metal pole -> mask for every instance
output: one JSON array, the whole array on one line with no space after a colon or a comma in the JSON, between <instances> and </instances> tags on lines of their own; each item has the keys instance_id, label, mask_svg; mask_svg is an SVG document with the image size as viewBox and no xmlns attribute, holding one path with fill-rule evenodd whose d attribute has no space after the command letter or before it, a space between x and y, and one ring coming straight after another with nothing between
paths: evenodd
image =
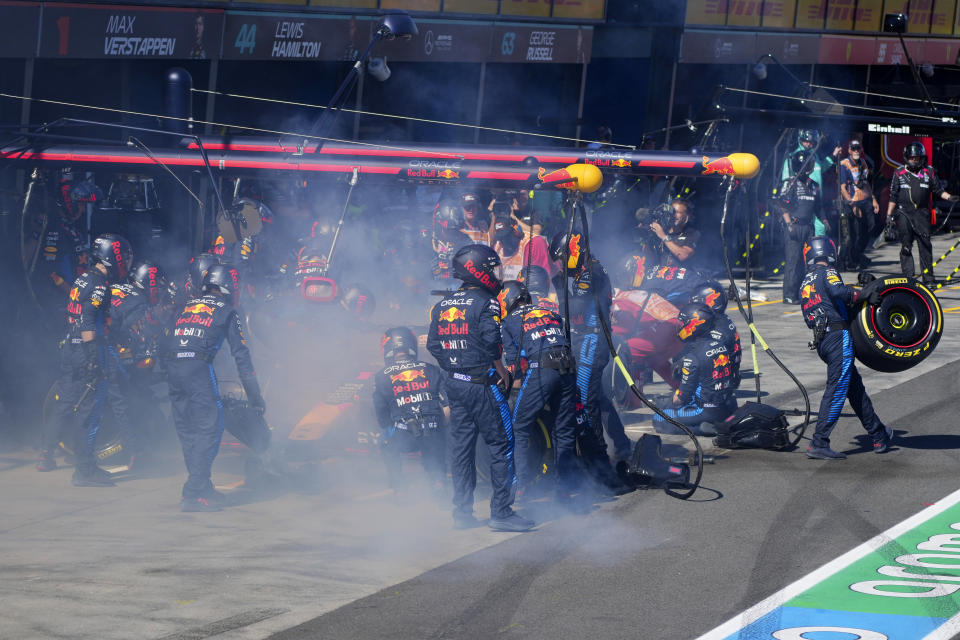
<instances>
[{"instance_id":1,"label":"metal pole","mask_svg":"<svg viewBox=\"0 0 960 640\"><path fill-rule=\"evenodd\" d=\"M205 113L205 119L208 123L205 125L204 132L207 136L212 133L212 125L209 123L215 121L215 93L207 94L207 101ZM211 61L207 85L210 90L215 91L217 90L219 60L214 57Z\"/></svg>"},{"instance_id":2,"label":"metal pole","mask_svg":"<svg viewBox=\"0 0 960 640\"><path fill-rule=\"evenodd\" d=\"M665 136L664 149L669 149L670 136L672 123L672 114L675 94L675 90L677 71L677 63L675 60L673 63L667 113L666 122L666 131Z\"/></svg>"},{"instance_id":3,"label":"metal pole","mask_svg":"<svg viewBox=\"0 0 960 640\"><path fill-rule=\"evenodd\" d=\"M35 58L30 57L25 60L24 73L23 94L27 99L22 101L20 123L22 127L22 132L26 132L29 128L32 91L33 79L34 74Z\"/></svg>"},{"instance_id":4,"label":"metal pole","mask_svg":"<svg viewBox=\"0 0 960 640\"><path fill-rule=\"evenodd\" d=\"M478 128L481 125L482 112L482 108L484 97L484 90L486 70L486 62L481 62L477 103L475 115L475 124ZM474 129L474 144L479 144L480 128Z\"/></svg>"},{"instance_id":5,"label":"metal pole","mask_svg":"<svg viewBox=\"0 0 960 640\"><path fill-rule=\"evenodd\" d=\"M353 131L352 140L359 140L360 114L359 112L362 110L362 103L365 78L365 73L361 72L358 78L355 105L356 114L354 114Z\"/></svg>"},{"instance_id":6,"label":"metal pole","mask_svg":"<svg viewBox=\"0 0 960 640\"><path fill-rule=\"evenodd\" d=\"M872 65L867 65L866 75L865 88L863 100L863 105L866 106L868 105L869 89L871 74Z\"/></svg>"},{"instance_id":7,"label":"metal pole","mask_svg":"<svg viewBox=\"0 0 960 640\"><path fill-rule=\"evenodd\" d=\"M585 91L588 67L585 61L582 65L582 69L580 90L577 117L577 124L575 134L575 138L577 138L576 146L581 146L579 140L581 137L583 112L585 97Z\"/></svg>"},{"instance_id":8,"label":"metal pole","mask_svg":"<svg viewBox=\"0 0 960 640\"><path fill-rule=\"evenodd\" d=\"M744 122L742 120L739 129L739 136L738 149L743 149L743 142L745 126ZM744 85L744 90L749 90L749 81L752 69L751 65L747 65L746 69ZM742 101L742 108L746 108L748 99L748 95L745 91Z\"/></svg>"}]
</instances>

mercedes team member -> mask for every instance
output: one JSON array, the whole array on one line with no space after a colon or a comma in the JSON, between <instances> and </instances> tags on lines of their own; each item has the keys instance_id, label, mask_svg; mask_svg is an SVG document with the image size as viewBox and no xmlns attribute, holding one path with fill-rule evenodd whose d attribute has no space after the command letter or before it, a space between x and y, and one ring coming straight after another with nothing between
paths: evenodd
<instances>
[{"instance_id":1,"label":"mercedes team member","mask_svg":"<svg viewBox=\"0 0 960 640\"><path fill-rule=\"evenodd\" d=\"M531 461L529 457L530 438L536 425L538 415L548 404L550 408L550 421L556 469L556 499L560 502L568 501L573 490L573 479L576 462L576 406L579 393L576 385L575 364L563 328L563 321L557 312L539 305L539 296L535 299L522 283L515 281L504 282L502 307L506 317L502 325L505 359L515 375L517 368L514 364L523 359L526 363L526 372L514 407L513 422L516 441L516 461L520 492L526 492L529 488L537 461Z\"/></svg>"},{"instance_id":2,"label":"mercedes team member","mask_svg":"<svg viewBox=\"0 0 960 640\"><path fill-rule=\"evenodd\" d=\"M568 287L567 278L572 275L573 282L569 289L569 298L572 347L577 359L577 381L581 402L587 413L590 430L595 438L598 451L591 458L593 469L599 480L609 488L619 493L629 490L610 467L603 435L604 427L601 414L605 409L608 414L607 431L613 441L618 459L630 454L631 444L625 433L617 412L602 386L602 374L609 361L609 352L601 333L600 317L610 319L612 299L612 288L609 277L600 263L586 252L580 232L568 237L567 232L560 232L553 238L550 248L552 259L560 264L561 269L553 281L561 301L563 288ZM564 253L568 253L567 263L563 265Z\"/></svg>"},{"instance_id":3,"label":"mercedes team member","mask_svg":"<svg viewBox=\"0 0 960 640\"><path fill-rule=\"evenodd\" d=\"M113 486L110 474L97 465L94 449L103 403L107 395L109 382L105 380L107 320L111 302L110 282L125 279L133 258L133 252L127 240L118 235L108 233L95 238L91 248L92 269L76 278L70 291L66 309L69 329L66 337L61 343L61 365L60 392L56 409L56 433L43 433L42 455L36 469L48 472L55 468L53 453L61 436L71 433L66 440L72 444L76 465L72 480L75 486L90 487Z\"/></svg>"},{"instance_id":4,"label":"mercedes team member","mask_svg":"<svg viewBox=\"0 0 960 640\"><path fill-rule=\"evenodd\" d=\"M820 186L823 187L823 173L833 167L842 150L842 146L836 145L831 155L827 156L815 151L822 134L818 131L811 129L799 129L797 139L797 146L793 153L801 152L814 154L814 158L810 162L810 178ZM792 162L792 154L788 154L785 158L781 174L781 181L786 183L795 173ZM813 221L815 235L822 235L828 232L826 218L818 218Z\"/></svg>"},{"instance_id":5,"label":"mercedes team member","mask_svg":"<svg viewBox=\"0 0 960 640\"><path fill-rule=\"evenodd\" d=\"M806 453L811 458L828 460L845 459L847 455L830 449L830 435L840 416L845 400L849 400L854 412L873 439L874 453L883 453L889 450L893 431L882 423L875 412L854 361L853 342L848 328L850 320L847 307L861 302L858 291L845 285L835 267L837 260L836 247L831 239L817 236L811 239L804 247L804 256L809 270L803 281L801 292L804 322L814 331L814 344L819 356L827 365L827 382L820 404L815 432ZM880 292L876 291L866 301L871 304L879 304L881 300Z\"/></svg>"},{"instance_id":6,"label":"mercedes team member","mask_svg":"<svg viewBox=\"0 0 960 640\"><path fill-rule=\"evenodd\" d=\"M731 354L725 344L715 338L712 331L717 316L706 304L691 302L680 309L678 338L689 345L683 353L679 362L679 383L669 403L661 407L668 416L687 426L697 435L711 436L717 434L713 425L723 421L736 411L737 407L734 391L734 369ZM656 430L663 433L678 433L677 429L657 414L652 419Z\"/></svg>"},{"instance_id":7,"label":"mercedes team member","mask_svg":"<svg viewBox=\"0 0 960 640\"><path fill-rule=\"evenodd\" d=\"M901 244L900 257L901 268L904 275L912 278L916 274L912 253L912 245L915 239L918 246L922 282L926 285L935 284L932 261L932 252L930 208L931 196L954 202L958 199L945 191L933 168L927 165L926 149L921 142L915 141L907 145L904 150L904 165L894 173L891 183L887 216L891 217L896 210L897 229Z\"/></svg>"},{"instance_id":8,"label":"mercedes team member","mask_svg":"<svg viewBox=\"0 0 960 640\"><path fill-rule=\"evenodd\" d=\"M220 511L225 501L224 496L215 490L210 479L212 464L218 452L223 429L223 413L213 361L224 340L229 343L248 402L262 413L265 407L243 332L243 321L236 309L240 291L239 275L236 268L215 264L203 274L201 295L189 301L180 312L165 342L164 352L174 422L189 476L182 490L181 511Z\"/></svg>"},{"instance_id":9,"label":"mercedes team member","mask_svg":"<svg viewBox=\"0 0 960 640\"><path fill-rule=\"evenodd\" d=\"M460 249L452 259L453 276L463 282L458 290L448 294L433 307L427 345L429 351L448 375L446 386L451 412L449 435L452 473L454 486L453 515L455 528L468 528L478 524L473 515L473 496L476 483L475 453L478 434L483 437L491 455L490 474L492 486L490 528L503 531L525 531L535 526L533 522L515 513L511 507L515 497L514 439L510 414L505 395L512 382L501 361L502 347L500 328L501 309L497 296L501 289L502 266L496 252L487 245L470 244Z\"/></svg>"},{"instance_id":10,"label":"mercedes team member","mask_svg":"<svg viewBox=\"0 0 960 640\"><path fill-rule=\"evenodd\" d=\"M814 219L821 219L827 227L823 212L820 186L811 176L811 169L813 162L808 160L810 151L798 151L791 155L790 160L794 176L786 181L778 198L784 227L784 240L785 262L782 290L784 304L794 305L798 303L799 287L805 271L803 263L802 250L804 245L814 234Z\"/></svg>"},{"instance_id":11,"label":"mercedes team member","mask_svg":"<svg viewBox=\"0 0 960 640\"><path fill-rule=\"evenodd\" d=\"M419 451L424 470L433 482L435 490L443 487L446 481L444 416L448 411L444 394L444 379L439 369L434 365L418 360L417 338L408 327L394 327L386 331L381 340L382 350L385 366L375 377L373 395L375 413L383 433L380 441L381 453L386 467L389 483L394 492L400 494L406 489L401 470L403 454Z\"/></svg>"}]
</instances>

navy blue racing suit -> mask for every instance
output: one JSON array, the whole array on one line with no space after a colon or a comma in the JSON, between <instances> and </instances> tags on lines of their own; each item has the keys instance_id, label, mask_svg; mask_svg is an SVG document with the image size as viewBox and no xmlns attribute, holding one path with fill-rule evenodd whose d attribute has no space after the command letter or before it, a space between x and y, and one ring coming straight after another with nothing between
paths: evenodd
<instances>
[{"instance_id":1,"label":"navy blue racing suit","mask_svg":"<svg viewBox=\"0 0 960 640\"><path fill-rule=\"evenodd\" d=\"M451 410L449 435L451 463L454 490L453 505L457 515L472 515L474 490L476 485L475 450L478 435L482 436L491 456L490 476L493 490L490 505L492 518L505 518L511 516L517 481L514 464L514 437L509 407L496 382L494 363L502 356L502 341L500 331L500 306L496 296L475 286L463 285L460 289L445 296L432 309L427 348L447 375L446 388Z\"/></svg>"},{"instance_id":2,"label":"navy blue racing suit","mask_svg":"<svg viewBox=\"0 0 960 640\"><path fill-rule=\"evenodd\" d=\"M396 490L404 487L401 473L402 454L419 451L424 469L435 484L443 484L446 478L443 407L446 403L444 390L445 380L440 370L434 365L419 361L397 362L387 366L375 376L373 396L374 409L383 434L380 441L382 454L387 470L389 485Z\"/></svg>"},{"instance_id":3,"label":"navy blue racing suit","mask_svg":"<svg viewBox=\"0 0 960 640\"><path fill-rule=\"evenodd\" d=\"M738 389L741 382L741 366L742 354L740 338L738 331L734 322L725 314L718 314L713 327L710 332L712 338L717 341L726 346L729 357L733 375L732 385L734 389Z\"/></svg>"},{"instance_id":4,"label":"navy blue racing suit","mask_svg":"<svg viewBox=\"0 0 960 640\"><path fill-rule=\"evenodd\" d=\"M862 424L875 441L882 441L885 437L885 427L876 414L855 364L852 338L848 329L849 321L847 306L858 302L858 292L851 287L844 285L840 275L833 267L817 265L803 278L800 291L804 320L809 328L823 331L823 336L817 344L817 354L827 365L827 379L819 410L815 432L812 439L811 448L828 448L830 443L829 437L840 416L845 400L849 399L851 405Z\"/></svg>"},{"instance_id":5,"label":"navy blue racing suit","mask_svg":"<svg viewBox=\"0 0 960 640\"><path fill-rule=\"evenodd\" d=\"M60 391L56 410L55 433L43 433L43 455L51 456L61 436L72 445L76 459L76 474L82 476L92 474L97 466L94 454L94 446L100 423L102 408L107 395L109 383L103 378L106 362L106 348L105 341L108 309L111 305L111 292L107 277L97 269L92 269L76 278L70 291L67 306L68 334L61 343L60 356ZM82 332L95 332L94 341L83 343Z\"/></svg>"},{"instance_id":6,"label":"navy blue racing suit","mask_svg":"<svg viewBox=\"0 0 960 640\"><path fill-rule=\"evenodd\" d=\"M698 434L701 423L719 423L731 415L737 408L734 392L735 369L733 355L725 341L716 339L712 331L694 341L680 357L680 379L670 404L662 408L666 414L681 423L692 428ZM664 433L679 433L678 429L656 414L653 419L655 430Z\"/></svg>"},{"instance_id":7,"label":"navy blue racing suit","mask_svg":"<svg viewBox=\"0 0 960 640\"><path fill-rule=\"evenodd\" d=\"M218 452L224 426L223 409L213 364L214 359L224 340L228 340L248 401L253 405L263 406L263 401L243 332L243 323L239 314L222 296L208 294L188 301L175 320L163 348L166 365L174 423L182 448L188 475L182 494L185 499L210 498L214 489L210 479L212 464Z\"/></svg>"},{"instance_id":8,"label":"navy blue racing suit","mask_svg":"<svg viewBox=\"0 0 960 640\"><path fill-rule=\"evenodd\" d=\"M603 372L610 359L608 347L603 337L598 314L602 313L604 318L609 319L612 302L612 287L607 273L598 261L592 259L574 279L569 296L572 346L577 362L577 385L580 392L580 400L587 413L588 423L595 436L602 455L606 457L606 446L603 436L602 412L608 412L606 428L619 455L628 454L632 446L617 412L602 386ZM566 284L560 280L563 275L555 276L554 283L559 293Z\"/></svg>"},{"instance_id":9,"label":"navy blue racing suit","mask_svg":"<svg viewBox=\"0 0 960 640\"><path fill-rule=\"evenodd\" d=\"M579 394L576 384L575 365L563 328L563 321L559 314L547 308L531 305L523 305L511 312L502 325L506 363L513 363L522 358L528 362L521 389L514 405L513 421L516 440L517 469L521 488L527 487L538 471L539 461L530 458L530 439L537 426L537 417L547 404L550 408L550 425L554 448L558 493L568 493L573 489L571 480L576 463L577 402Z\"/></svg>"}]
</instances>

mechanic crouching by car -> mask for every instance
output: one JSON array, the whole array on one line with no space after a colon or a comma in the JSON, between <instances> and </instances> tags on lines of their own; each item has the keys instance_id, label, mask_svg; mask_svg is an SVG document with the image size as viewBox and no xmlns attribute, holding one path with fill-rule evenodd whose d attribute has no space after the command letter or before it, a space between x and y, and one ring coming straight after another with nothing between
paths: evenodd
<instances>
[{"instance_id":1,"label":"mechanic crouching by car","mask_svg":"<svg viewBox=\"0 0 960 640\"><path fill-rule=\"evenodd\" d=\"M668 416L689 427L696 435L711 436L717 434L714 425L725 420L737 409L735 394L735 380L739 379L739 373L726 344L712 332L717 315L704 303L692 302L680 309L678 316L679 323L678 338L688 344L677 363L679 383L669 402L660 406ZM658 414L653 417L654 428L660 433L680 433L677 429Z\"/></svg>"},{"instance_id":2,"label":"mechanic crouching by car","mask_svg":"<svg viewBox=\"0 0 960 640\"><path fill-rule=\"evenodd\" d=\"M451 411L449 434L453 489L453 516L455 528L470 528L478 524L473 514L474 491L476 484L475 452L477 436L481 435L491 455L490 472L492 487L489 527L501 531L527 531L535 525L512 510L517 482L514 463L514 439L510 414L506 399L512 380L501 362L502 342L500 330L501 309L497 296L502 286L502 267L499 256L490 246L471 244L459 249L452 259L453 276L463 282L459 289L446 295L432 309L427 348L447 374L446 389Z\"/></svg>"},{"instance_id":3,"label":"mechanic crouching by car","mask_svg":"<svg viewBox=\"0 0 960 640\"><path fill-rule=\"evenodd\" d=\"M60 344L61 376L55 423L56 433L43 433L42 453L36 469L40 471L50 471L57 467L52 456L62 436L71 444L76 461L72 482L75 486L88 487L115 486L109 473L98 466L94 450L103 404L106 398L109 384L105 374L108 312L111 306L111 282L126 278L133 256L132 249L126 238L108 233L96 238L91 247L92 269L76 278L68 295L67 308L68 334Z\"/></svg>"},{"instance_id":4,"label":"mechanic crouching by car","mask_svg":"<svg viewBox=\"0 0 960 640\"><path fill-rule=\"evenodd\" d=\"M249 404L262 414L265 407L244 336L242 319L236 310L241 286L236 268L215 264L203 274L201 296L188 301L175 320L166 341L164 351L174 423L183 451L188 477L182 491L181 510L187 512L220 511L225 502L225 496L214 489L210 479L212 464L218 452L224 426L223 411L213 361L224 339L228 342Z\"/></svg>"},{"instance_id":5,"label":"mechanic crouching by car","mask_svg":"<svg viewBox=\"0 0 960 640\"><path fill-rule=\"evenodd\" d=\"M375 413L383 433L380 440L381 451L391 489L400 496L406 489L401 470L403 455L419 451L424 469L432 481L435 492L441 490L446 481L444 417L449 413L443 393L445 381L440 371L436 366L418 360L417 338L408 327L397 327L386 330L381 341L385 368L376 375L374 382L373 401Z\"/></svg>"},{"instance_id":6,"label":"mechanic crouching by car","mask_svg":"<svg viewBox=\"0 0 960 640\"><path fill-rule=\"evenodd\" d=\"M803 248L808 270L801 287L801 299L804 321L814 333L812 345L827 366L827 379L818 414L815 432L806 453L809 458L828 460L846 459L846 454L830 449L830 435L840 416L845 400L849 400L854 412L872 438L874 453L884 453L889 450L893 432L880 421L866 392L854 361L854 350L849 328L848 305L855 305L862 301L854 288L845 285L835 267L837 260L836 247L831 239L817 236L811 239ZM881 294L875 290L867 300L868 304L880 304Z\"/></svg>"}]
</instances>

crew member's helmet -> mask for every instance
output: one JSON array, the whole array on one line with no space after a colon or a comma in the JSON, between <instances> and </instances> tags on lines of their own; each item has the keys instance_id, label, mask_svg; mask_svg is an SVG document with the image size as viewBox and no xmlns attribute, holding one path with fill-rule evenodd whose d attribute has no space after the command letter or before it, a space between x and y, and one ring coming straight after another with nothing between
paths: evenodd
<instances>
[{"instance_id":1,"label":"crew member's helmet","mask_svg":"<svg viewBox=\"0 0 960 640\"><path fill-rule=\"evenodd\" d=\"M849 142L848 147L848 151L851 152L855 151L862 152L863 148L861 141L857 140L858 139L854 139Z\"/></svg>"},{"instance_id":2,"label":"crew member's helmet","mask_svg":"<svg viewBox=\"0 0 960 640\"><path fill-rule=\"evenodd\" d=\"M363 320L370 316L374 313L376 306L375 298L370 290L363 286L358 284L347 285L341 292L339 303L345 309L357 318Z\"/></svg>"},{"instance_id":3,"label":"crew member's helmet","mask_svg":"<svg viewBox=\"0 0 960 640\"><path fill-rule=\"evenodd\" d=\"M463 213L461 208L456 202L448 200L443 200L437 206L434 217L434 221L437 226L450 231L456 231L462 229L465 225Z\"/></svg>"},{"instance_id":4,"label":"crew member's helmet","mask_svg":"<svg viewBox=\"0 0 960 640\"><path fill-rule=\"evenodd\" d=\"M717 281L709 281L700 285L695 289L690 298L690 302L702 303L709 307L714 313L719 314L724 313L727 307L728 301L726 293L723 287Z\"/></svg>"},{"instance_id":5,"label":"crew member's helmet","mask_svg":"<svg viewBox=\"0 0 960 640\"><path fill-rule=\"evenodd\" d=\"M502 315L505 317L521 304L531 304L531 297L529 292L524 284L516 280L510 280L503 283L503 287L498 296L500 303Z\"/></svg>"},{"instance_id":6,"label":"crew member's helmet","mask_svg":"<svg viewBox=\"0 0 960 640\"><path fill-rule=\"evenodd\" d=\"M810 174L814 167L814 160L812 159L808 160L812 154L808 151L796 151L791 156L791 171L802 178Z\"/></svg>"},{"instance_id":7,"label":"crew member's helmet","mask_svg":"<svg viewBox=\"0 0 960 640\"><path fill-rule=\"evenodd\" d=\"M132 284L144 292L147 296L150 305L155 305L161 302L163 297L169 295L168 285L166 275L160 266L154 263L147 261L139 264L134 268L130 275L130 280Z\"/></svg>"},{"instance_id":8,"label":"crew member's helmet","mask_svg":"<svg viewBox=\"0 0 960 640\"><path fill-rule=\"evenodd\" d=\"M93 262L102 264L107 268L108 276L112 282L119 282L127 277L133 258L133 251L129 242L121 236L113 233L106 233L97 237L93 242L90 252Z\"/></svg>"},{"instance_id":9,"label":"crew member's helmet","mask_svg":"<svg viewBox=\"0 0 960 640\"><path fill-rule=\"evenodd\" d=\"M904 160L908 169L912 171L917 171L921 169L925 166L927 161L926 150L923 144L918 141L914 141L905 146L904 151Z\"/></svg>"},{"instance_id":10,"label":"crew member's helmet","mask_svg":"<svg viewBox=\"0 0 960 640\"><path fill-rule=\"evenodd\" d=\"M189 261L188 268L188 282L191 294L195 295L201 290L204 279L204 275L212 266L220 264L219 257L211 253L203 253L194 257Z\"/></svg>"},{"instance_id":11,"label":"crew member's helmet","mask_svg":"<svg viewBox=\"0 0 960 640\"><path fill-rule=\"evenodd\" d=\"M528 265L521 268L519 279L524 285L531 296L535 296L539 298L543 298L548 296L550 291L550 281L548 272L542 267L535 265Z\"/></svg>"},{"instance_id":12,"label":"crew member's helmet","mask_svg":"<svg viewBox=\"0 0 960 640\"><path fill-rule=\"evenodd\" d=\"M418 353L418 345L416 336L408 327L403 326L391 328L386 330L382 337L381 344L381 349L385 364L392 364L398 361L412 360L416 360Z\"/></svg>"},{"instance_id":13,"label":"crew member's helmet","mask_svg":"<svg viewBox=\"0 0 960 640\"><path fill-rule=\"evenodd\" d=\"M452 262L453 273L454 277L461 280L466 284L475 284L480 285L494 293L499 293L502 286L502 262L497 253L489 246L477 244L470 244L459 249L454 256Z\"/></svg>"},{"instance_id":14,"label":"crew member's helmet","mask_svg":"<svg viewBox=\"0 0 960 640\"><path fill-rule=\"evenodd\" d=\"M568 237L567 232L559 232L552 240L550 246L550 257L555 262L562 263L566 254L566 267L567 273L573 274L580 270L588 258L585 246L584 245L582 233L574 233Z\"/></svg>"},{"instance_id":15,"label":"crew member's helmet","mask_svg":"<svg viewBox=\"0 0 960 640\"><path fill-rule=\"evenodd\" d=\"M806 142L810 142L815 145L816 145L820 138L820 133L818 130L810 129L800 129L798 132L798 143Z\"/></svg>"},{"instance_id":16,"label":"crew member's helmet","mask_svg":"<svg viewBox=\"0 0 960 640\"><path fill-rule=\"evenodd\" d=\"M657 256L651 251L641 250L630 254L623 258L613 275L616 280L616 286L624 290L639 289L643 284L647 270L657 265L658 261Z\"/></svg>"},{"instance_id":17,"label":"crew member's helmet","mask_svg":"<svg viewBox=\"0 0 960 640\"><path fill-rule=\"evenodd\" d=\"M834 265L837 261L837 250L833 240L825 236L817 236L812 238L804 244L803 251L803 255L804 261L808 269L812 268L817 260L826 260L829 265Z\"/></svg>"},{"instance_id":18,"label":"crew member's helmet","mask_svg":"<svg viewBox=\"0 0 960 640\"><path fill-rule=\"evenodd\" d=\"M232 307L236 307L238 302L240 290L239 278L239 274L236 268L221 264L214 264L205 271L202 280L202 290L204 294L216 289L228 300L228 304Z\"/></svg>"},{"instance_id":19,"label":"crew member's helmet","mask_svg":"<svg viewBox=\"0 0 960 640\"><path fill-rule=\"evenodd\" d=\"M706 304L692 302L683 306L678 313L679 326L677 334L679 339L684 342L692 342L700 337L708 334L714 325L715 314Z\"/></svg>"}]
</instances>

